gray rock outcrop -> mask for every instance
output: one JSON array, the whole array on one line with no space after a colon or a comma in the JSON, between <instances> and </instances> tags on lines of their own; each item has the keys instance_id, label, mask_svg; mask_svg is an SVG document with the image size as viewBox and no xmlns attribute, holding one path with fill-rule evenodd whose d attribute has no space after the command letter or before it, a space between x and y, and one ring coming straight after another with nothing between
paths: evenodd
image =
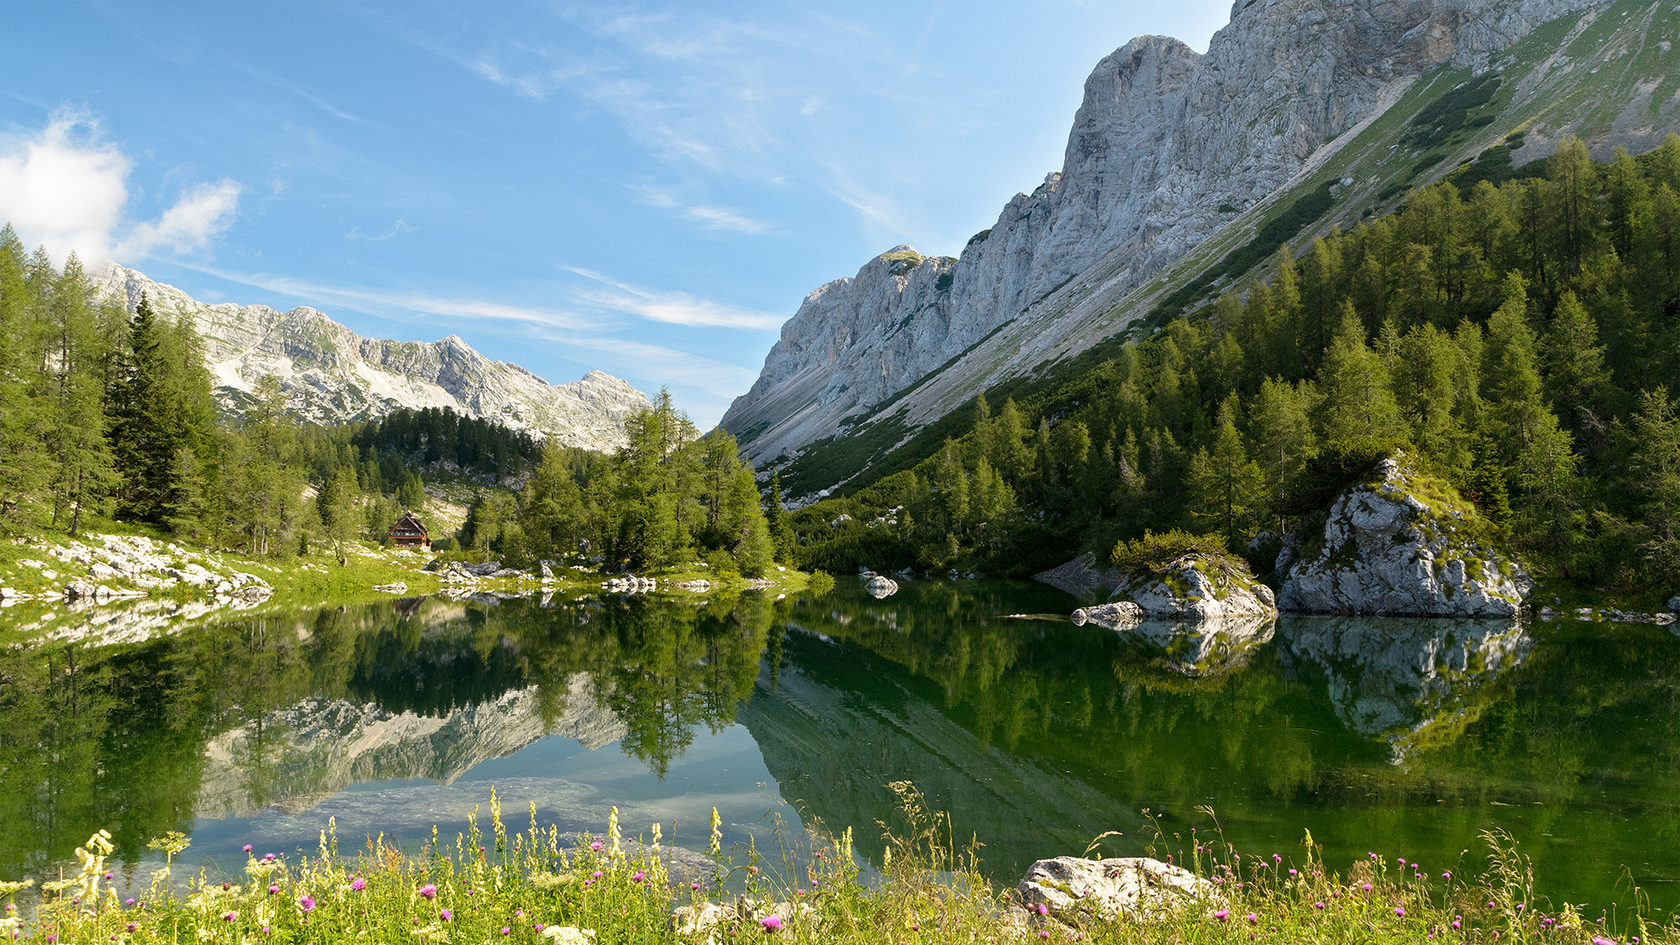
<instances>
[{"instance_id":1,"label":"gray rock outcrop","mask_svg":"<svg viewBox=\"0 0 1680 945\"><path fill-rule=\"evenodd\" d=\"M307 421L328 424L382 417L397 408L443 407L577 447L607 452L625 444L623 422L633 413L651 406L646 396L622 379L594 370L579 380L554 386L516 364L489 360L454 334L434 343L365 339L313 308L299 307L283 313L264 305L203 304L173 286L156 283L135 270L113 265L96 277L97 289L133 309L143 292L157 313L189 319L204 342L218 403L234 414L250 403L256 380L265 375L278 377L288 410Z\"/></svg>"},{"instance_id":2,"label":"gray rock outcrop","mask_svg":"<svg viewBox=\"0 0 1680 945\"><path fill-rule=\"evenodd\" d=\"M1483 543L1475 534L1480 516L1444 483L1420 477L1401 456L1380 461L1369 482L1348 487L1334 502L1325 525L1321 550L1290 565L1279 596L1280 607L1288 612L1440 617L1515 617L1533 584L1518 562Z\"/></svg>"},{"instance_id":3,"label":"gray rock outcrop","mask_svg":"<svg viewBox=\"0 0 1680 945\"><path fill-rule=\"evenodd\" d=\"M893 579L880 575L872 575L865 581L864 590L876 599L882 599L896 593L899 589L898 583Z\"/></svg>"},{"instance_id":4,"label":"gray rock outcrop","mask_svg":"<svg viewBox=\"0 0 1680 945\"><path fill-rule=\"evenodd\" d=\"M1124 577L1111 596L1115 602L1130 602L1146 617L1169 618L1194 621L1236 617L1276 615L1277 609L1272 590L1254 578L1240 559L1219 555L1185 554L1163 565L1158 574Z\"/></svg>"},{"instance_id":5,"label":"gray rock outcrop","mask_svg":"<svg viewBox=\"0 0 1680 945\"><path fill-rule=\"evenodd\" d=\"M1115 858L1097 860L1066 856L1036 861L1015 888L1023 903L1030 911L1043 904L1050 915L1057 917L1091 911L1103 919L1134 918L1189 902L1210 901L1215 897L1215 885L1182 868L1147 857Z\"/></svg>"}]
</instances>

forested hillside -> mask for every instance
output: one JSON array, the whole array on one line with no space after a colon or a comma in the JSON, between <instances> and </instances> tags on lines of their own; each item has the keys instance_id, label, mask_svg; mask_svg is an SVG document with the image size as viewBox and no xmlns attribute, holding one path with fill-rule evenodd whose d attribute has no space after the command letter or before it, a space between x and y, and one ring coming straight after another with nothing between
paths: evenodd
<instances>
[{"instance_id":1,"label":"forested hillside","mask_svg":"<svg viewBox=\"0 0 1680 945\"><path fill-rule=\"evenodd\" d=\"M825 567L980 566L994 573L1027 573L1143 533L1177 526L1221 536L1266 572L1279 536L1308 522L1352 469L1394 448L1404 448L1469 496L1544 574L1595 587L1670 593L1680 581L1680 416L1670 391L1680 390L1680 136L1650 153L1595 164L1581 140L1567 137L1544 165L1496 184L1469 172L1415 192L1397 213L1315 242L1299 260L1280 252L1270 282L1243 286L1135 341L1114 343L1052 379L980 397L931 457L853 492L803 509L793 516L802 562Z\"/></svg>"},{"instance_id":2,"label":"forested hillside","mask_svg":"<svg viewBox=\"0 0 1680 945\"><path fill-rule=\"evenodd\" d=\"M522 563L577 552L580 540L600 549L615 564L645 567L722 549L718 562L756 575L772 560L769 533L752 478L727 434L702 439L666 396L630 421L631 443L614 458L552 443L540 448L530 435L444 409L398 410L379 421L327 427L297 422L276 379L264 376L248 409L237 420L218 416L201 340L185 318L158 317L143 296L133 311L97 292L75 255L58 269L43 249L29 253L9 225L0 231L0 535L77 534L118 521L202 545L260 556L290 556L320 545L340 549L351 541L381 541L403 510L427 507L422 475L464 483L478 494L463 537L470 548ZM451 536L433 533L439 547L449 547Z\"/></svg>"}]
</instances>

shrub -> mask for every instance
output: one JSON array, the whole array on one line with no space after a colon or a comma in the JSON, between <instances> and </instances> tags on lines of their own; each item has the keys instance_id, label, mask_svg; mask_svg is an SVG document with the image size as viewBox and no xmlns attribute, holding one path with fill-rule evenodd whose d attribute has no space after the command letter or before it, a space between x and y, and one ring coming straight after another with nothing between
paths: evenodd
<instances>
[{"instance_id":1,"label":"shrub","mask_svg":"<svg viewBox=\"0 0 1680 945\"><path fill-rule=\"evenodd\" d=\"M1167 564L1185 555L1223 556L1228 553L1222 537L1216 534L1197 535L1176 529L1158 534L1147 530L1142 538L1117 543L1111 554L1111 560L1122 573L1128 576L1144 576L1162 573Z\"/></svg>"}]
</instances>

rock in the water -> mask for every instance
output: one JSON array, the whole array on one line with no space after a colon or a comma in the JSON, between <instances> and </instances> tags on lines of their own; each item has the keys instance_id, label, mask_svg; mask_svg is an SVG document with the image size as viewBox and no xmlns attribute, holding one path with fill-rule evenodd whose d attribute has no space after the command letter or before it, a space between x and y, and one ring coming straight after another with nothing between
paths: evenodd
<instances>
[{"instance_id":1,"label":"rock in the water","mask_svg":"<svg viewBox=\"0 0 1680 945\"><path fill-rule=\"evenodd\" d=\"M899 589L898 583L892 579L879 575L874 575L865 582L864 590L872 596L879 600L896 593Z\"/></svg>"},{"instance_id":2,"label":"rock in the water","mask_svg":"<svg viewBox=\"0 0 1680 945\"><path fill-rule=\"evenodd\" d=\"M399 581L381 585L375 585L372 590L401 595L407 592L407 584Z\"/></svg>"},{"instance_id":3,"label":"rock in the water","mask_svg":"<svg viewBox=\"0 0 1680 945\"><path fill-rule=\"evenodd\" d=\"M1202 620L1241 616L1273 615L1277 610L1272 591L1256 579L1241 560L1227 555L1188 553L1164 564L1155 573L1124 578L1112 595L1112 600L1132 602L1145 616L1193 620Z\"/></svg>"},{"instance_id":4,"label":"rock in the water","mask_svg":"<svg viewBox=\"0 0 1680 945\"><path fill-rule=\"evenodd\" d=\"M1116 601L1094 606L1079 608L1072 612L1071 619L1076 626L1083 626L1090 623L1116 630L1124 629L1135 626L1145 620L1145 615L1141 607L1129 601Z\"/></svg>"},{"instance_id":5,"label":"rock in the water","mask_svg":"<svg viewBox=\"0 0 1680 945\"><path fill-rule=\"evenodd\" d=\"M1680 594L1676 594L1667 601L1667 607L1670 612L1680 613Z\"/></svg>"},{"instance_id":6,"label":"rock in the water","mask_svg":"<svg viewBox=\"0 0 1680 945\"><path fill-rule=\"evenodd\" d=\"M1520 564L1476 538L1484 524L1479 514L1447 484L1421 476L1399 455L1377 463L1370 481L1347 488L1332 506L1324 529L1322 549L1314 556L1297 558L1287 572L1279 602L1282 609L1294 612L1410 616L1475 617L1515 617L1533 584Z\"/></svg>"},{"instance_id":7,"label":"rock in the water","mask_svg":"<svg viewBox=\"0 0 1680 945\"><path fill-rule=\"evenodd\" d=\"M1213 899L1214 885L1177 866L1146 857L1094 860L1065 856L1035 862L1015 888L1029 909L1044 904L1054 916L1088 909L1105 919L1135 917L1185 902Z\"/></svg>"}]
</instances>

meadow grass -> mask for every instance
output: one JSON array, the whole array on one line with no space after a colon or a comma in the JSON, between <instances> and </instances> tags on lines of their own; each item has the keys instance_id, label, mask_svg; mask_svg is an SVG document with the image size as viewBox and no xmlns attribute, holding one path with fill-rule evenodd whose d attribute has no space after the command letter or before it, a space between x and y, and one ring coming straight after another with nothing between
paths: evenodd
<instances>
[{"instance_id":1,"label":"meadow grass","mask_svg":"<svg viewBox=\"0 0 1680 945\"><path fill-rule=\"evenodd\" d=\"M407 851L376 837L351 854L339 851L330 821L313 856L274 855L248 847L240 875L198 875L181 884L166 861L143 898L122 901L102 883L111 842L103 831L77 852L80 874L42 885L37 908L0 910L0 934L33 942L206 943L539 943L768 942L923 945L978 942L1199 943L1561 943L1634 945L1680 941L1680 928L1651 921L1637 890L1628 891L1633 908L1590 916L1536 899L1532 869L1507 836L1488 834L1488 866L1471 877L1374 853L1340 871L1325 867L1308 837L1299 858L1243 854L1224 843L1195 837L1165 853L1166 837L1158 832L1156 855L1190 869L1208 882L1201 897L1168 896L1140 915L1106 919L1087 907L1046 914L981 878L972 846L964 853L951 842L948 819L919 809L920 795L903 790L907 830L885 832L886 852L879 874L862 882L848 831L836 838L813 830L774 867L754 849L723 851L715 815L706 866L673 876L659 847L659 827L632 842L621 835L615 807L604 835L563 842L556 826L539 827L533 805L527 830L509 834L494 795L486 831L473 815L465 832ZM173 834L152 843L170 860L191 841ZM31 891L23 883L0 883L0 899Z\"/></svg>"}]
</instances>

